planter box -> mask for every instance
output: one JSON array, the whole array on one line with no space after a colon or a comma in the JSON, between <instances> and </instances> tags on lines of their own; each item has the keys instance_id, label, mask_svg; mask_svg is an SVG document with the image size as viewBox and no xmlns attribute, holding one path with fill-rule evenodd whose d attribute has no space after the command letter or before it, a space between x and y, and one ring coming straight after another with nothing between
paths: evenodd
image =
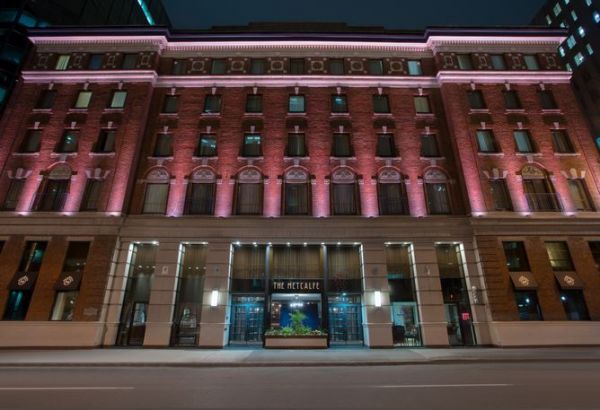
<instances>
[{"instance_id":1,"label":"planter box","mask_svg":"<svg viewBox=\"0 0 600 410\"><path fill-rule=\"evenodd\" d=\"M324 349L328 348L328 341L327 336L265 336L264 347L274 349Z\"/></svg>"}]
</instances>

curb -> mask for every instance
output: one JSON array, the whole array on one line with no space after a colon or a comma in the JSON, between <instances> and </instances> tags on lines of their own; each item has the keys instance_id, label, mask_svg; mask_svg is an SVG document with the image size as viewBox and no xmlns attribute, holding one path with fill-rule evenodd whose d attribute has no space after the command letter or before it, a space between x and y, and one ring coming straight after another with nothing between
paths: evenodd
<instances>
[{"instance_id":1,"label":"curb","mask_svg":"<svg viewBox=\"0 0 600 410\"><path fill-rule=\"evenodd\" d=\"M7 368L76 368L91 367L96 368L109 367L132 368L166 367L179 368L251 368L260 367L264 368L287 367L370 367L422 365L435 365L478 364L494 364L505 363L509 364L522 363L600 363L600 358L589 359L585 358L527 358L523 359L513 358L511 359L441 359L394 361L371 361L349 362L240 362L233 363L217 362L178 363L174 362L109 362L103 363L99 362L81 363L50 363L46 362L36 363L0 363L0 369Z\"/></svg>"}]
</instances>

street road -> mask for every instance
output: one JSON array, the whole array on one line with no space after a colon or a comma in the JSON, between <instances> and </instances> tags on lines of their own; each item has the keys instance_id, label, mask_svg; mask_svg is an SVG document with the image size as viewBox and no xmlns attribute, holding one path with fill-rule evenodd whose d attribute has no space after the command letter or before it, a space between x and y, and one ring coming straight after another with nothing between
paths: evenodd
<instances>
[{"instance_id":1,"label":"street road","mask_svg":"<svg viewBox=\"0 0 600 410\"><path fill-rule=\"evenodd\" d=\"M0 409L304 409L462 409L493 410L500 409L569 409L600 409L600 363L524 363L413 365L398 366L316 367L196 368L118 368L0 368Z\"/></svg>"}]
</instances>

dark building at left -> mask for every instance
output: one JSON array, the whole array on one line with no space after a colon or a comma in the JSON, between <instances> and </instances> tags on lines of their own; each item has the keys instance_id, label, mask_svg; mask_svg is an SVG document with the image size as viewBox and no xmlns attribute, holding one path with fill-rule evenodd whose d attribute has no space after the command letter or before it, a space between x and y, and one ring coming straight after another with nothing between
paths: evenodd
<instances>
[{"instance_id":1,"label":"dark building at left","mask_svg":"<svg viewBox=\"0 0 600 410\"><path fill-rule=\"evenodd\" d=\"M26 34L28 28L51 26L114 26L133 25L137 26L158 25L170 26L169 20L161 0L3 0L0 5L0 112L2 112L9 95L17 80L29 48L29 42Z\"/></svg>"}]
</instances>

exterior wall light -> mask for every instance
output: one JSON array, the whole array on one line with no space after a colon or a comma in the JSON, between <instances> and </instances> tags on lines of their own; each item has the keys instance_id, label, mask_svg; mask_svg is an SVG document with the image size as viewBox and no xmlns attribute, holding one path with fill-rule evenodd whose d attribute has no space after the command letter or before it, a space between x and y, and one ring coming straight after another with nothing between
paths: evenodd
<instances>
[{"instance_id":1,"label":"exterior wall light","mask_svg":"<svg viewBox=\"0 0 600 410\"><path fill-rule=\"evenodd\" d=\"M216 307L218 306L219 292L218 290L212 290L211 295L210 302L210 306L212 307Z\"/></svg>"},{"instance_id":2,"label":"exterior wall light","mask_svg":"<svg viewBox=\"0 0 600 410\"><path fill-rule=\"evenodd\" d=\"M382 295L381 291L378 290L374 292L374 306L378 308L381 308L382 306Z\"/></svg>"}]
</instances>

